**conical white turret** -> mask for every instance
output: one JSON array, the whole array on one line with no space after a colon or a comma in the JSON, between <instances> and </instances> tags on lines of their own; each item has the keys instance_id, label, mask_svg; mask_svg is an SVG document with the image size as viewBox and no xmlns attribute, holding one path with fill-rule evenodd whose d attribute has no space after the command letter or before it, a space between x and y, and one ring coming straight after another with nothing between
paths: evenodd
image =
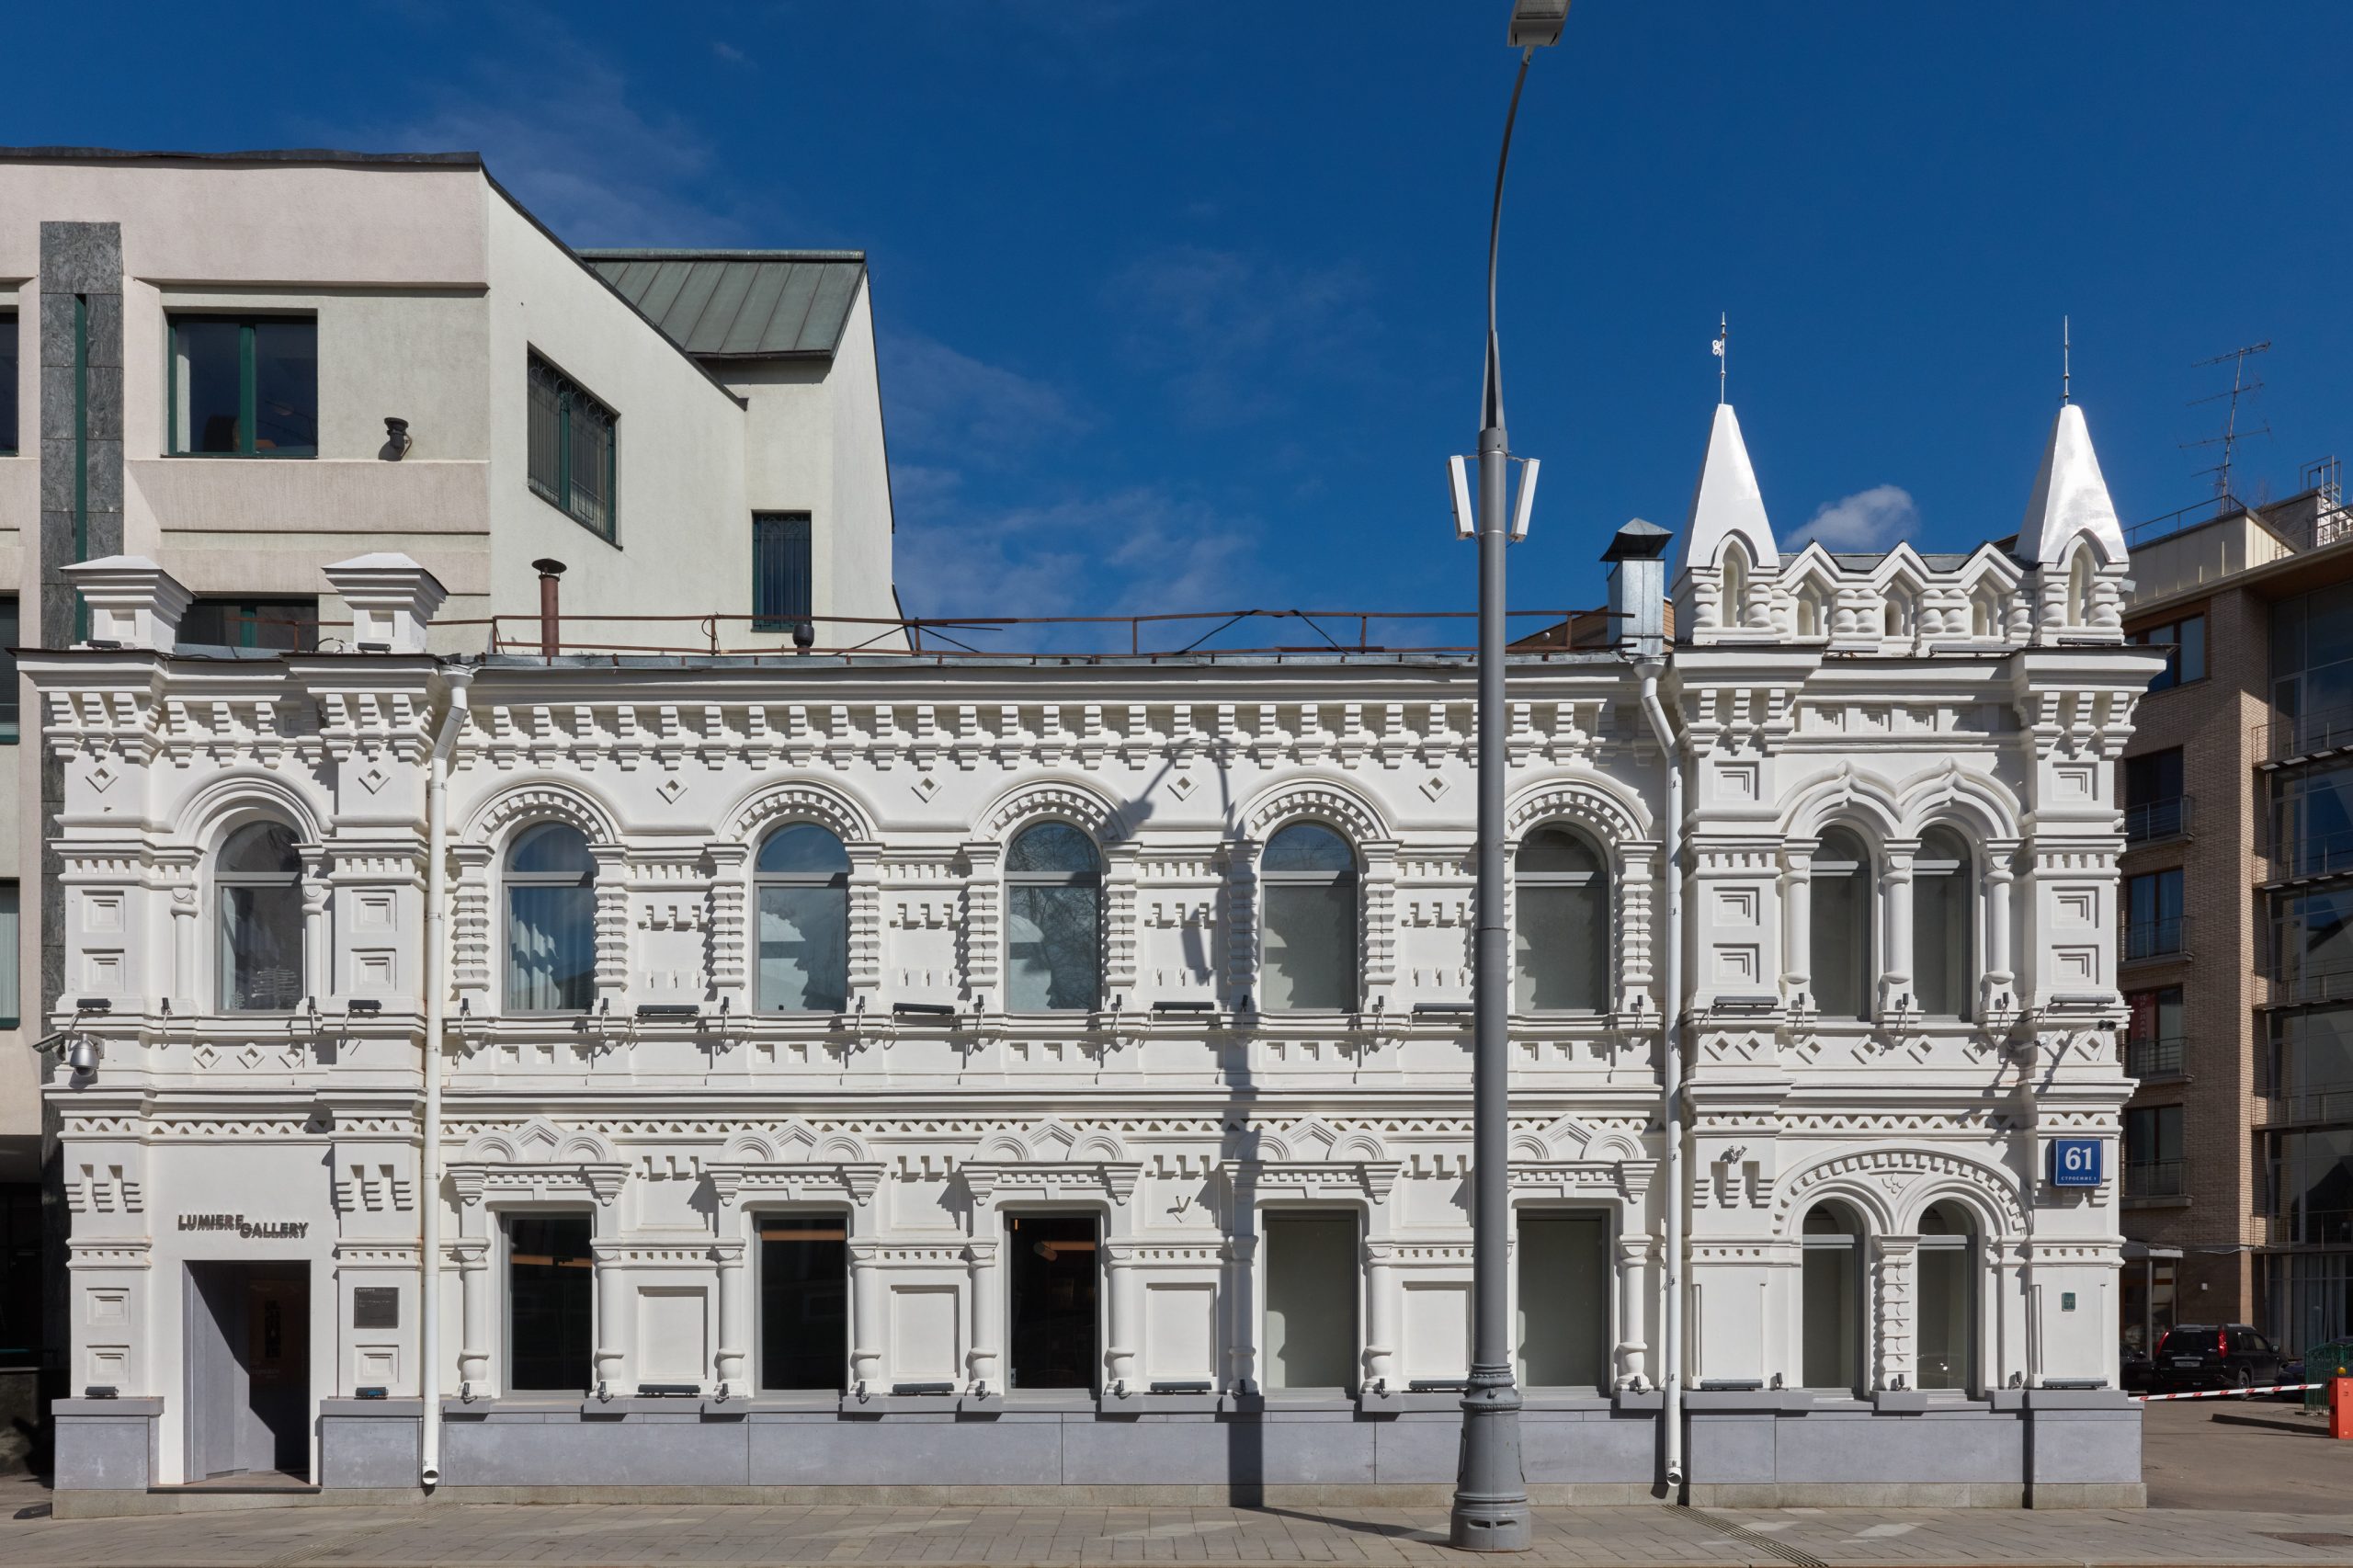
<instances>
[{"instance_id":1,"label":"conical white turret","mask_svg":"<svg viewBox=\"0 0 2353 1568\"><path fill-rule=\"evenodd\" d=\"M2120 567L2127 558L2125 540L2079 405L2063 403L2055 418L2014 550L2018 557L2049 568L2063 565L2076 538L2087 536L2096 543L2104 564Z\"/></svg>"},{"instance_id":2,"label":"conical white turret","mask_svg":"<svg viewBox=\"0 0 2353 1568\"><path fill-rule=\"evenodd\" d=\"M1778 551L1756 480L1733 409L1726 403L1716 407L1706 453L1672 575L1679 580L1688 565L1715 566L1726 539L1737 536L1745 543L1752 567L1769 572L1779 569Z\"/></svg>"}]
</instances>

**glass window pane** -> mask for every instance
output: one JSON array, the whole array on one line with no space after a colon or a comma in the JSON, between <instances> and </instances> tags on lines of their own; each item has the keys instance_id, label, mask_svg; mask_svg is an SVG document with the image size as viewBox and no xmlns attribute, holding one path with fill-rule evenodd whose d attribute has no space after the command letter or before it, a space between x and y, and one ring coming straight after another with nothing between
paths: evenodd
<instances>
[{"instance_id":1,"label":"glass window pane","mask_svg":"<svg viewBox=\"0 0 2353 1568\"><path fill-rule=\"evenodd\" d=\"M19 683L15 649L21 642L19 597L12 594L0 596L0 744L17 744L19 739Z\"/></svg>"},{"instance_id":2,"label":"glass window pane","mask_svg":"<svg viewBox=\"0 0 2353 1568\"><path fill-rule=\"evenodd\" d=\"M1528 1387L1604 1390L1610 1381L1610 1269L1608 1256L1609 1220L1603 1212L1527 1210L1519 1215L1518 1332L1522 1381Z\"/></svg>"},{"instance_id":3,"label":"glass window pane","mask_svg":"<svg viewBox=\"0 0 2353 1568\"><path fill-rule=\"evenodd\" d=\"M551 501L561 499L562 472L561 394L553 371L535 359L529 366L529 483Z\"/></svg>"},{"instance_id":4,"label":"glass window pane","mask_svg":"<svg viewBox=\"0 0 2353 1568\"><path fill-rule=\"evenodd\" d=\"M844 1386L848 1356L846 1221L839 1216L778 1213L760 1217L760 1387L772 1390L840 1390Z\"/></svg>"},{"instance_id":5,"label":"glass window pane","mask_svg":"<svg viewBox=\"0 0 2353 1568\"><path fill-rule=\"evenodd\" d=\"M570 488L569 510L593 529L608 537L611 533L610 497L608 493L611 428L600 408L576 392L570 402L570 437L568 477Z\"/></svg>"},{"instance_id":6,"label":"glass window pane","mask_svg":"<svg viewBox=\"0 0 2353 1568\"><path fill-rule=\"evenodd\" d=\"M761 845L756 867L756 872L773 874L816 875L847 874L849 860L840 840L825 829L813 824L800 823L780 827L767 836Z\"/></svg>"},{"instance_id":7,"label":"glass window pane","mask_svg":"<svg viewBox=\"0 0 2353 1568\"><path fill-rule=\"evenodd\" d=\"M592 1003L595 977L594 892L586 887L520 885L507 888L507 943L509 959L506 1006L509 1012L585 1011Z\"/></svg>"},{"instance_id":8,"label":"glass window pane","mask_svg":"<svg viewBox=\"0 0 2353 1568\"><path fill-rule=\"evenodd\" d=\"M831 886L770 885L758 889L758 1006L764 1011L834 1013L847 1007L847 890Z\"/></svg>"},{"instance_id":9,"label":"glass window pane","mask_svg":"<svg viewBox=\"0 0 2353 1568\"><path fill-rule=\"evenodd\" d=\"M1852 1392L1859 1384L1857 1251L1852 1244L1813 1244L1803 1248L1802 1268L1802 1382L1809 1389Z\"/></svg>"},{"instance_id":10,"label":"glass window pane","mask_svg":"<svg viewBox=\"0 0 2353 1568\"><path fill-rule=\"evenodd\" d=\"M2179 680L2185 682L2201 679L2206 676L2205 616L2200 615L2181 622L2178 631L2179 653L2177 659Z\"/></svg>"},{"instance_id":11,"label":"glass window pane","mask_svg":"<svg viewBox=\"0 0 2353 1568\"><path fill-rule=\"evenodd\" d=\"M1939 1017L1966 1017L1969 1008L1970 912L1967 882L1961 870L1915 874L1913 885L1914 914L1915 982L1918 1006L1925 1015Z\"/></svg>"},{"instance_id":12,"label":"glass window pane","mask_svg":"<svg viewBox=\"0 0 2353 1568\"><path fill-rule=\"evenodd\" d=\"M1349 1010L1357 1003L1357 888L1352 881L1336 884L1262 883L1264 911L1263 1006L1269 1011Z\"/></svg>"},{"instance_id":13,"label":"glass window pane","mask_svg":"<svg viewBox=\"0 0 2353 1568\"><path fill-rule=\"evenodd\" d=\"M283 455L315 455L318 449L317 331L315 320L267 319L254 323L255 450Z\"/></svg>"},{"instance_id":14,"label":"glass window pane","mask_svg":"<svg viewBox=\"0 0 2353 1568\"><path fill-rule=\"evenodd\" d=\"M1268 1213L1264 1217L1267 1245L1264 1383L1269 1389L1349 1389L1357 1381L1358 1275L1358 1221L1347 1212Z\"/></svg>"},{"instance_id":15,"label":"glass window pane","mask_svg":"<svg viewBox=\"0 0 2353 1568\"><path fill-rule=\"evenodd\" d=\"M1036 873L1094 874L1099 871L1099 859L1092 839L1083 831L1069 824L1045 821L1025 830L1013 841L1006 855L1006 869L1012 873Z\"/></svg>"},{"instance_id":16,"label":"glass window pane","mask_svg":"<svg viewBox=\"0 0 2353 1568\"><path fill-rule=\"evenodd\" d=\"M1919 1297L1918 1386L1922 1389L1967 1392L1973 1387L1975 1273L1972 1246L1926 1246L1918 1253Z\"/></svg>"},{"instance_id":17,"label":"glass window pane","mask_svg":"<svg viewBox=\"0 0 2353 1568\"><path fill-rule=\"evenodd\" d=\"M20 883L13 881L0 882L0 1028L17 1028L21 1021L20 958Z\"/></svg>"},{"instance_id":18,"label":"glass window pane","mask_svg":"<svg viewBox=\"0 0 2353 1568\"><path fill-rule=\"evenodd\" d=\"M1100 955L1098 891L1094 885L1014 884L1007 888L1007 1007L1014 1011L1091 1010L1100 1004Z\"/></svg>"},{"instance_id":19,"label":"glass window pane","mask_svg":"<svg viewBox=\"0 0 2353 1568\"><path fill-rule=\"evenodd\" d=\"M1333 830L1317 824L1299 823L1281 829L1269 842L1262 857L1263 871L1319 871L1347 875L1357 870L1353 850L1347 840Z\"/></svg>"},{"instance_id":20,"label":"glass window pane","mask_svg":"<svg viewBox=\"0 0 2353 1568\"><path fill-rule=\"evenodd\" d=\"M18 381L19 351L18 318L14 314L0 314L0 452L13 453L20 450Z\"/></svg>"},{"instance_id":21,"label":"glass window pane","mask_svg":"<svg viewBox=\"0 0 2353 1568\"><path fill-rule=\"evenodd\" d=\"M756 514L754 519L753 608L756 631L786 631L794 621L809 619L813 612L813 585L812 522L808 514Z\"/></svg>"},{"instance_id":22,"label":"glass window pane","mask_svg":"<svg viewBox=\"0 0 2353 1568\"><path fill-rule=\"evenodd\" d=\"M1101 1361L1097 1221L1092 1215L1008 1215L1008 1381L1013 1388L1094 1388Z\"/></svg>"},{"instance_id":23,"label":"glass window pane","mask_svg":"<svg viewBox=\"0 0 2353 1568\"><path fill-rule=\"evenodd\" d=\"M242 327L234 321L197 320L176 323L174 332L175 342L177 450L186 453L235 453L244 449L240 425L243 402L242 362Z\"/></svg>"},{"instance_id":24,"label":"glass window pane","mask_svg":"<svg viewBox=\"0 0 2353 1568\"><path fill-rule=\"evenodd\" d=\"M585 1392L591 1387L594 1269L590 1216L577 1212L508 1215L508 1389Z\"/></svg>"},{"instance_id":25,"label":"glass window pane","mask_svg":"<svg viewBox=\"0 0 2353 1568\"><path fill-rule=\"evenodd\" d=\"M1551 828L1529 835L1516 856L1515 869L1522 875L1537 874L1598 875L1601 869L1599 858L1583 838L1564 829Z\"/></svg>"},{"instance_id":26,"label":"glass window pane","mask_svg":"<svg viewBox=\"0 0 2353 1568\"><path fill-rule=\"evenodd\" d=\"M1818 1011L1827 1017L1865 1017L1869 942L1865 923L1869 910L1863 872L1859 869L1826 873L1817 865L1811 882L1810 938L1812 982Z\"/></svg>"},{"instance_id":27,"label":"glass window pane","mask_svg":"<svg viewBox=\"0 0 2353 1568\"><path fill-rule=\"evenodd\" d=\"M541 824L528 829L517 837L509 854L509 870L528 874L575 873L591 878L596 867L585 838L579 831L563 824Z\"/></svg>"},{"instance_id":28,"label":"glass window pane","mask_svg":"<svg viewBox=\"0 0 2353 1568\"><path fill-rule=\"evenodd\" d=\"M1599 1012L1607 1006L1608 984L1604 889L1595 883L1582 886L1523 884L1517 891L1515 930L1515 1009L1521 1012L1562 1010Z\"/></svg>"},{"instance_id":29,"label":"glass window pane","mask_svg":"<svg viewBox=\"0 0 2353 1568\"><path fill-rule=\"evenodd\" d=\"M227 886L220 890L221 916L220 947L222 957L221 1006L226 1011L290 1011L301 1003L303 993L302 957L303 918L299 887L290 883L278 885Z\"/></svg>"},{"instance_id":30,"label":"glass window pane","mask_svg":"<svg viewBox=\"0 0 2353 1568\"><path fill-rule=\"evenodd\" d=\"M301 864L292 832L279 823L265 822L249 824L235 831L224 844L219 858L219 869L224 873L264 874L291 876L300 874Z\"/></svg>"}]
</instances>

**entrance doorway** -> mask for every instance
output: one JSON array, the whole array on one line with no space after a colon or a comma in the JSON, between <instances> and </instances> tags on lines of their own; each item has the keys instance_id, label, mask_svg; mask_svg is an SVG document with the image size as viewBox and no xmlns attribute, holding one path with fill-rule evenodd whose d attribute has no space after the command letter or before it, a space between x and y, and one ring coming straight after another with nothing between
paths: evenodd
<instances>
[{"instance_id":1,"label":"entrance doorway","mask_svg":"<svg viewBox=\"0 0 2353 1568\"><path fill-rule=\"evenodd\" d=\"M1094 1389L1099 1363L1097 1221L1092 1215L1030 1214L1006 1217L1010 1283L1009 1386L1017 1389Z\"/></svg>"},{"instance_id":2,"label":"entrance doorway","mask_svg":"<svg viewBox=\"0 0 2353 1568\"><path fill-rule=\"evenodd\" d=\"M309 1282L306 1264L189 1263L185 1318L188 1442L188 1479L199 1481L225 1475L281 1473L309 1479L311 1410L308 1358Z\"/></svg>"}]
</instances>

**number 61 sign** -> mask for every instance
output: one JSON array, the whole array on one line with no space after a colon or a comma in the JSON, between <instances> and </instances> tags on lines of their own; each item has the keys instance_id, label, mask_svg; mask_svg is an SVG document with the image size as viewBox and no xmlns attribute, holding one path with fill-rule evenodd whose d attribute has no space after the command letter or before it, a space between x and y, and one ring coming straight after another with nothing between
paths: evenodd
<instances>
[{"instance_id":1,"label":"number 61 sign","mask_svg":"<svg viewBox=\"0 0 2353 1568\"><path fill-rule=\"evenodd\" d=\"M2049 1179L2053 1186L2064 1187L2092 1187L2100 1185L2102 1177L2102 1140L2084 1138L2063 1138L2051 1141Z\"/></svg>"}]
</instances>

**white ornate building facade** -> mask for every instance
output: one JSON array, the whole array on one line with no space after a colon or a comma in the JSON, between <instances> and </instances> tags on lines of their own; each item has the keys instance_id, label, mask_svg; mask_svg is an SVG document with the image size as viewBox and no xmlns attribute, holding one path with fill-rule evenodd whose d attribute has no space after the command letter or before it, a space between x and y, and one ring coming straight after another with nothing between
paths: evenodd
<instances>
[{"instance_id":1,"label":"white ornate building facade","mask_svg":"<svg viewBox=\"0 0 2353 1568\"><path fill-rule=\"evenodd\" d=\"M61 1504L244 1471L290 1471L353 1497L529 1495L588 1484L735 1496L1015 1495L1080 1485L1155 1499L1447 1488L1467 1347L1472 671L1459 659L1392 654L1057 662L858 657L449 659L423 652L439 588L421 568L374 556L327 574L381 652L219 658L176 647L177 585L135 558L68 568L94 609L94 643L26 657L63 774L67 964L51 1074L71 1198L74 1389L58 1411ZM1683 1423L1695 1501L2137 1502L2138 1413L2115 1392L2118 1112L2115 757L2154 661L2120 638L2123 545L2077 410L2063 412L2019 538L1959 556L1779 553L1729 408L1720 410L1672 585L1679 643L1527 650L1511 670L1515 1256L1528 1478L1539 1499L1661 1495L1663 1420ZM1613 607L1635 628L1668 588L1657 529L1621 534ZM1666 1051L1687 1063L1676 1148L1661 1097Z\"/></svg>"}]
</instances>

